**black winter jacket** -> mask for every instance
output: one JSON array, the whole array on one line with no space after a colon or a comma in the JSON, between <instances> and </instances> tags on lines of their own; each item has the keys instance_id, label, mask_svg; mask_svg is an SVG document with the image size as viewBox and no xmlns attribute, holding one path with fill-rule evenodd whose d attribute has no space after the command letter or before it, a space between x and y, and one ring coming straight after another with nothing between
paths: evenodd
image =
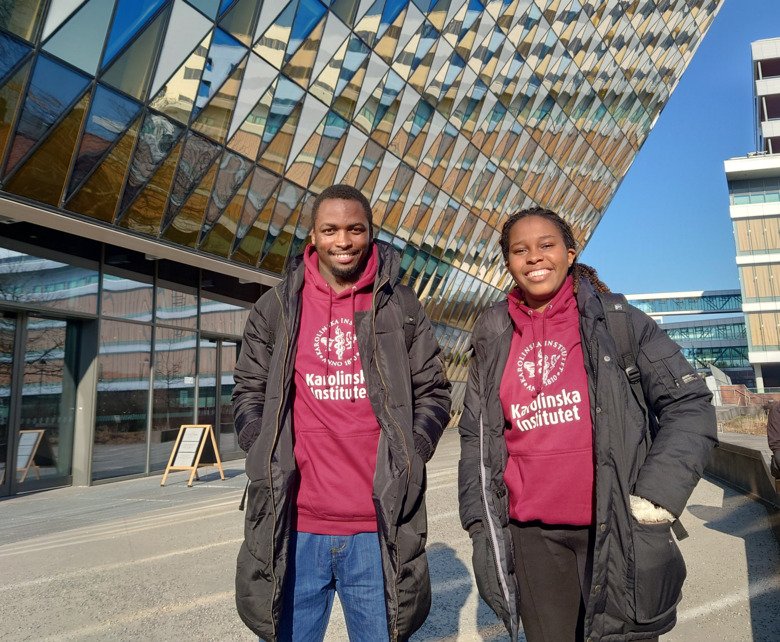
<instances>
[{"instance_id":1,"label":"black winter jacket","mask_svg":"<svg viewBox=\"0 0 780 642\"><path fill-rule=\"evenodd\" d=\"M373 493L381 548L390 641L405 640L424 623L430 608L431 590L425 550L427 523L424 495L426 483L425 467L449 419L450 385L445 375L433 329L413 291L398 284L399 257L391 247L379 243L379 268L372 295L372 309L355 314L355 327L369 398L381 428ZM277 638L298 478L293 449L292 404L291 394L304 275L302 260L292 264L281 283L258 299L248 319L235 371L234 406L235 425L241 446L248 451L245 469L249 478L244 542L237 557L236 600L239 616L251 630L269 642ZM410 301L416 313L409 316Z\"/></svg>"},{"instance_id":2,"label":"black winter jacket","mask_svg":"<svg viewBox=\"0 0 780 642\"><path fill-rule=\"evenodd\" d=\"M681 354L678 346L646 315L630 305L629 316L639 348L637 360L645 400L653 417L648 417L634 397L627 377L618 364L616 344L607 329L604 309L590 282L581 281L577 298L594 433L595 487L593 573L585 617L586 640L632 640L652 637L672 629L676 620L676 607L687 570L667 524L641 525L631 516L629 494L641 496L679 516L699 479L716 440L716 421L709 390ZM503 620L513 640L517 638L519 626L518 587L515 579L513 546L508 527L508 495L503 476L507 461L507 449L503 433L505 422L499 395L499 386L508 357L513 329L506 300L489 308L475 324L472 341L475 352L471 363L460 430L462 451L459 466L459 497L462 526L473 533L473 563L480 595Z\"/></svg>"}]
</instances>

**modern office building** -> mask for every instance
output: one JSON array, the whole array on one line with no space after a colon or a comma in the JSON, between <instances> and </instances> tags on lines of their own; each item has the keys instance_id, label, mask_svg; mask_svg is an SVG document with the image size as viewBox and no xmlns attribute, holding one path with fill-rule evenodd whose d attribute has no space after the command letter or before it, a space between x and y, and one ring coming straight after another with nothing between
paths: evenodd
<instances>
[{"instance_id":1,"label":"modern office building","mask_svg":"<svg viewBox=\"0 0 780 642\"><path fill-rule=\"evenodd\" d=\"M729 210L733 225L749 349L749 360L754 366L757 387L760 393L767 388L780 388L780 38L752 42L752 65L754 88L755 151L743 157L729 159L724 162L729 191Z\"/></svg>"},{"instance_id":2,"label":"modern office building","mask_svg":"<svg viewBox=\"0 0 780 642\"><path fill-rule=\"evenodd\" d=\"M748 357L748 347L745 322L742 307L741 292L737 290L718 290L714 291L691 291L625 295L629 302L657 320L660 326L681 348L683 354L692 366L703 375L709 375L713 366L729 377L732 383L744 385L749 388L755 388L754 372Z\"/></svg>"},{"instance_id":3,"label":"modern office building","mask_svg":"<svg viewBox=\"0 0 780 642\"><path fill-rule=\"evenodd\" d=\"M248 308L306 242L312 198L330 183L347 181L361 189L373 203L377 235L402 254L402 280L415 288L435 326L453 382L456 408L462 399L469 334L476 315L508 286L497 243L501 218L517 208L538 204L562 212L585 244L716 14L720 0L13 0L0 2L0 282L0 495L66 483L85 484L163 469L179 424L196 421L215 424L223 456L238 455L230 417L231 374ZM35 467L16 472L28 446L40 436Z\"/></svg>"}]
</instances>

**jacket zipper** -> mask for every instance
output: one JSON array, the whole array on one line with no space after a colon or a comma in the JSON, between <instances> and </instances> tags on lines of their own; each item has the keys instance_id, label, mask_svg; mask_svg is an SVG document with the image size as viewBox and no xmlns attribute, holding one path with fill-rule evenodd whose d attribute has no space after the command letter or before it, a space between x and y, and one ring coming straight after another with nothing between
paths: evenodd
<instances>
[{"instance_id":1,"label":"jacket zipper","mask_svg":"<svg viewBox=\"0 0 780 642\"><path fill-rule=\"evenodd\" d=\"M384 396L383 403L385 411L387 415L395 426L400 437L404 450L406 456L407 470L410 470L411 465L411 461L405 438L401 429L394 421L388 407L386 402L388 389L377 360L377 354L376 311L376 292L389 281L386 277L381 283L378 283L372 294L372 330L374 345L373 357L377 364L377 369L383 389ZM397 623L398 615L398 582L400 570L400 563L398 560L398 530L396 527L395 532L394 545L396 553L396 571L394 579L393 589L395 600L394 618L393 622L392 631L393 639L397 641L398 635Z\"/></svg>"},{"instance_id":2,"label":"jacket zipper","mask_svg":"<svg viewBox=\"0 0 780 642\"><path fill-rule=\"evenodd\" d=\"M497 537L494 526L489 516L487 497L487 489L484 466L484 440L485 442L483 415L482 411L480 411L479 421L480 425L480 462L479 471L480 487L482 492L483 504L483 515L485 519L485 525L488 529L490 546L497 572L508 611L511 617L513 611L510 602L509 589L497 554L498 546Z\"/></svg>"},{"instance_id":3,"label":"jacket zipper","mask_svg":"<svg viewBox=\"0 0 780 642\"><path fill-rule=\"evenodd\" d=\"M597 494L599 472L598 459L597 424L601 419L597 416L593 416L593 422L592 433L594 457L593 484L594 493L593 497L594 533L599 519L595 519L597 512ZM593 380L594 399L591 400L592 407L596 408L596 395L598 388L598 364L596 355L598 354L598 343L594 335L590 338L589 343L590 348L588 357L591 365ZM591 639L590 634L590 628L588 623L589 603L594 596L592 590L589 590L585 608L584 635L587 640ZM591 576L591 586L593 583L593 576L596 571L592 571ZM596 545L594 536L594 552ZM592 616L590 619L592 623Z\"/></svg>"},{"instance_id":4,"label":"jacket zipper","mask_svg":"<svg viewBox=\"0 0 780 642\"><path fill-rule=\"evenodd\" d=\"M274 535L277 523L277 515L273 483L272 466L273 452L276 446L277 441L281 431L280 419L283 406L286 402L286 398L282 397L278 406L276 421L276 432L272 446L269 450L268 471L269 486L271 494L273 517L270 546L271 550L269 559L274 560L274 543L275 539ZM282 375L280 380L283 390L286 377L286 372L287 360L286 356L289 349L289 334L284 315L284 307L279 293L275 290L276 295L279 300L280 306L280 313L283 321L282 325L285 330L285 341L284 350L285 358L282 364ZM272 596L276 594L278 583L274 568L274 564L272 562L271 571L273 586ZM276 623L272 615L271 620L273 631L273 635L276 639Z\"/></svg>"}]
</instances>

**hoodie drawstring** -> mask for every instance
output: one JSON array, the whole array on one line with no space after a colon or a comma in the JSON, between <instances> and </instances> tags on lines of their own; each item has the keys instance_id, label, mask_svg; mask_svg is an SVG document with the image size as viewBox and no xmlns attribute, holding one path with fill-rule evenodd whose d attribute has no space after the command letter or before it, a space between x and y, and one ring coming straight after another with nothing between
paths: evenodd
<instances>
[{"instance_id":1,"label":"hoodie drawstring","mask_svg":"<svg viewBox=\"0 0 780 642\"><path fill-rule=\"evenodd\" d=\"M532 398L536 398L543 390L545 382L545 352L546 330L547 313L550 308L549 306L544 310L538 314L541 318L541 340L537 340L536 325L534 318L534 312L530 310L525 311L529 316L536 362L534 370L534 389L532 393Z\"/></svg>"},{"instance_id":2,"label":"hoodie drawstring","mask_svg":"<svg viewBox=\"0 0 780 642\"><path fill-rule=\"evenodd\" d=\"M353 321L352 342L353 350L352 348L353 356L350 363L350 378L351 384L349 389L350 393L349 400L354 403L355 401L355 364L357 360L358 353L357 336L357 327L355 321L355 306L356 286L353 285L350 290L351 310L351 314Z\"/></svg>"}]
</instances>

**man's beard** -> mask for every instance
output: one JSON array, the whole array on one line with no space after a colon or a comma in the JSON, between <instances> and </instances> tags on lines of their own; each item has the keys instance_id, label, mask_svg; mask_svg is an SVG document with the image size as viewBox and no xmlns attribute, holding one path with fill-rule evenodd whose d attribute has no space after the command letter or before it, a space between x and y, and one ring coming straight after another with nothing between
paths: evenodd
<instances>
[{"instance_id":1,"label":"man's beard","mask_svg":"<svg viewBox=\"0 0 780 642\"><path fill-rule=\"evenodd\" d=\"M365 268L369 258L369 252L365 251L363 255L357 263L353 267L342 268L335 264L331 264L331 273L338 279L344 282L353 283L359 279Z\"/></svg>"}]
</instances>

